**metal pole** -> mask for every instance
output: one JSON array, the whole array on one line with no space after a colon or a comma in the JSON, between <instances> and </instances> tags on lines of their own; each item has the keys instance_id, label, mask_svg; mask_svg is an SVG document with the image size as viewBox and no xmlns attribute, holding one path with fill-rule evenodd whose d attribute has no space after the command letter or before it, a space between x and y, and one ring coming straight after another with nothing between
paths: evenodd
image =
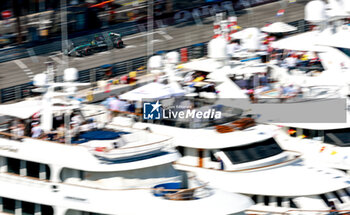
<instances>
[{"instance_id":1,"label":"metal pole","mask_svg":"<svg viewBox=\"0 0 350 215\"><path fill-rule=\"evenodd\" d=\"M153 0L149 0L148 3L148 13L147 17L148 19L147 28L148 32L147 33L147 56L150 57L153 55ZM149 73L149 69L147 66L147 70Z\"/></svg>"},{"instance_id":2,"label":"metal pole","mask_svg":"<svg viewBox=\"0 0 350 215\"><path fill-rule=\"evenodd\" d=\"M65 131L65 144L71 144L70 125L70 117L71 113L68 109L64 114Z\"/></svg>"},{"instance_id":3,"label":"metal pole","mask_svg":"<svg viewBox=\"0 0 350 215\"><path fill-rule=\"evenodd\" d=\"M61 0L61 30L62 48L62 53L64 53L68 48L68 43L67 24L67 11L66 0ZM64 54L62 56L63 65L62 63L62 75L64 70L64 69L68 67L68 56Z\"/></svg>"}]
</instances>

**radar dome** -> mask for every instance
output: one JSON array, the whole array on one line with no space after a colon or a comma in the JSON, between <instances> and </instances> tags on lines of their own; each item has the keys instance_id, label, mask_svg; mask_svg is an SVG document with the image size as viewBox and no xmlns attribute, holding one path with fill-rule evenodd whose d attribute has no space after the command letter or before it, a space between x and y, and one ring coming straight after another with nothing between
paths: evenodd
<instances>
[{"instance_id":1,"label":"radar dome","mask_svg":"<svg viewBox=\"0 0 350 215\"><path fill-rule=\"evenodd\" d=\"M324 21L327 19L326 14L326 3L320 0L315 0L310 2L305 6L305 20L311 22L315 23L319 23Z\"/></svg>"},{"instance_id":2,"label":"radar dome","mask_svg":"<svg viewBox=\"0 0 350 215\"><path fill-rule=\"evenodd\" d=\"M226 59L228 57L227 52L227 41L222 37L218 37L216 38L211 40L208 45L208 54L210 58L220 60Z\"/></svg>"},{"instance_id":3,"label":"radar dome","mask_svg":"<svg viewBox=\"0 0 350 215\"><path fill-rule=\"evenodd\" d=\"M150 57L148 61L148 65L149 69L161 68L163 66L162 57L163 56L157 55Z\"/></svg>"},{"instance_id":4,"label":"radar dome","mask_svg":"<svg viewBox=\"0 0 350 215\"><path fill-rule=\"evenodd\" d=\"M39 87L47 85L48 80L47 79L47 75L45 74L38 74L36 75L35 75L33 79L33 83L34 85Z\"/></svg>"},{"instance_id":5,"label":"radar dome","mask_svg":"<svg viewBox=\"0 0 350 215\"><path fill-rule=\"evenodd\" d=\"M179 62L179 58L180 56L178 52L174 51L172 52L170 52L166 54L166 58L168 63L173 64L178 64Z\"/></svg>"},{"instance_id":6,"label":"radar dome","mask_svg":"<svg viewBox=\"0 0 350 215\"><path fill-rule=\"evenodd\" d=\"M68 68L64 70L64 81L68 82L72 82L77 80L78 78L78 70L75 68Z\"/></svg>"}]
</instances>

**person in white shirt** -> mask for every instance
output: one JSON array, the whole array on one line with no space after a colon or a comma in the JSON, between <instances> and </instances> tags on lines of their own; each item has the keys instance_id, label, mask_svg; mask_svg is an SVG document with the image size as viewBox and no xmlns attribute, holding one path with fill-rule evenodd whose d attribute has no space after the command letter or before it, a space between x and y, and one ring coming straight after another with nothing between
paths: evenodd
<instances>
[{"instance_id":1,"label":"person in white shirt","mask_svg":"<svg viewBox=\"0 0 350 215\"><path fill-rule=\"evenodd\" d=\"M71 118L71 122L73 122L75 124L80 125L83 121L82 117L78 114L76 114Z\"/></svg>"},{"instance_id":2,"label":"person in white shirt","mask_svg":"<svg viewBox=\"0 0 350 215\"><path fill-rule=\"evenodd\" d=\"M117 96L116 99L115 99L111 101L110 100L109 106L109 110L114 111L120 111L120 108L122 103Z\"/></svg>"},{"instance_id":3,"label":"person in white shirt","mask_svg":"<svg viewBox=\"0 0 350 215\"><path fill-rule=\"evenodd\" d=\"M242 49L241 48L241 47L239 43L237 42L239 41L232 41L227 47L227 54L231 56L232 57L234 57L234 54Z\"/></svg>"},{"instance_id":4,"label":"person in white shirt","mask_svg":"<svg viewBox=\"0 0 350 215\"><path fill-rule=\"evenodd\" d=\"M119 106L119 110L122 111L126 112L128 110L128 106L129 106L128 102L124 101L125 100L120 100Z\"/></svg>"},{"instance_id":5,"label":"person in white shirt","mask_svg":"<svg viewBox=\"0 0 350 215\"><path fill-rule=\"evenodd\" d=\"M295 68L297 64L297 60L298 60L297 58L291 55L285 59L284 62L286 66L288 69L289 70L293 69Z\"/></svg>"},{"instance_id":6,"label":"person in white shirt","mask_svg":"<svg viewBox=\"0 0 350 215\"><path fill-rule=\"evenodd\" d=\"M36 123L33 123L33 126L31 130L32 136L32 138L36 138L40 137L40 136L42 133L42 129L40 127L38 122L34 122Z\"/></svg>"}]
</instances>

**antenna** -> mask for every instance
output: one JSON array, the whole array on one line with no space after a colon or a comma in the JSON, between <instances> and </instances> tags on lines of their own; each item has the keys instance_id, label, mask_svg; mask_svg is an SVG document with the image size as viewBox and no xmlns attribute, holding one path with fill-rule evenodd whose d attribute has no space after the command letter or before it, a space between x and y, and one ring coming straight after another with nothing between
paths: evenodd
<instances>
[{"instance_id":1,"label":"antenna","mask_svg":"<svg viewBox=\"0 0 350 215\"><path fill-rule=\"evenodd\" d=\"M148 3L147 26L147 32L148 30L147 39L147 56L149 57L153 55L153 0L149 0ZM151 70L147 69L149 73L149 71Z\"/></svg>"},{"instance_id":2,"label":"antenna","mask_svg":"<svg viewBox=\"0 0 350 215\"><path fill-rule=\"evenodd\" d=\"M61 39L62 53L64 53L68 48L68 44L67 25L67 9L66 0L60 0L61 2ZM69 66L68 63L68 56L67 56L64 54L62 54L62 60L63 62L61 66L61 70L62 74L64 70L65 69Z\"/></svg>"}]
</instances>

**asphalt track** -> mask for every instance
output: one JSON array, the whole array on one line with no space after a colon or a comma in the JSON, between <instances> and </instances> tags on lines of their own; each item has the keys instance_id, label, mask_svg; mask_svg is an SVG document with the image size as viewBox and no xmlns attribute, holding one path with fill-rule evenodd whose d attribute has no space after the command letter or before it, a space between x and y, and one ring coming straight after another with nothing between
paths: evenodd
<instances>
[{"instance_id":1,"label":"asphalt track","mask_svg":"<svg viewBox=\"0 0 350 215\"><path fill-rule=\"evenodd\" d=\"M175 49L181 47L187 46L198 43L209 41L213 35L212 18L203 19L201 24L189 24L185 23L156 30L153 34L153 39L154 51ZM147 55L147 33L139 33L122 38L127 46L123 49L115 49L80 58L69 57L69 66L77 68L79 70L84 70L97 67L101 65L119 62ZM281 21L288 22L304 19L304 7L308 0L298 0L294 3L290 4L286 7L281 1L247 9L244 14L238 15L238 25L242 27L261 27L269 22ZM49 55L42 55L6 62L0 64L0 89L30 82L32 79L33 75L43 72L46 68L45 63L50 55L56 65L62 64L62 55L59 53L52 53ZM277 10L285 8L285 14L281 17L276 17ZM57 75L61 75L58 71Z\"/></svg>"}]
</instances>

